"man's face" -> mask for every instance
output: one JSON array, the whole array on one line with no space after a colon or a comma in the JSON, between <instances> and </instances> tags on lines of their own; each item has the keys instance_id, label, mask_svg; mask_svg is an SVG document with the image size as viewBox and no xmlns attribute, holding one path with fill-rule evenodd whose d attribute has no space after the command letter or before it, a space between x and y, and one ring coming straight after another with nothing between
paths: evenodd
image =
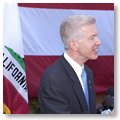
<instances>
[{"instance_id":1,"label":"man's face","mask_svg":"<svg viewBox=\"0 0 120 120\"><path fill-rule=\"evenodd\" d=\"M78 50L79 54L83 59L87 60L91 59L93 60L98 58L98 54L97 56L99 46L101 43L99 39L98 38L98 33L96 29L96 25L94 24L90 24L92 25L86 25L81 28L83 32L83 37L79 40L77 41L78 43L77 42L78 46Z\"/></svg>"}]
</instances>

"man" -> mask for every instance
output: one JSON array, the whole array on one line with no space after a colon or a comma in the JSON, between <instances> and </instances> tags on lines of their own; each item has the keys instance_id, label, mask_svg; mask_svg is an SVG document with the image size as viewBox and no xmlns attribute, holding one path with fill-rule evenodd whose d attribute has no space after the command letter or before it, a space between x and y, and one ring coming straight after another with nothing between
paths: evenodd
<instances>
[{"instance_id":1,"label":"man","mask_svg":"<svg viewBox=\"0 0 120 120\"><path fill-rule=\"evenodd\" d=\"M92 71L85 65L84 64L87 60L91 59L94 60L98 58L98 48L101 43L99 39L98 38L98 31L97 33L95 22L96 22L94 17L86 15L74 15L65 19L62 23L60 27L60 31L61 37L65 47L65 51L62 57L51 66L47 69L42 78L40 81L39 93L38 94L38 99L40 106L41 113L53 114L55 113L68 114L66 113L73 114L83 114L87 113L94 114L96 113L96 101L94 88ZM84 84L85 80L87 82ZM84 75L83 77L83 73L84 71Z\"/></svg>"}]
</instances>

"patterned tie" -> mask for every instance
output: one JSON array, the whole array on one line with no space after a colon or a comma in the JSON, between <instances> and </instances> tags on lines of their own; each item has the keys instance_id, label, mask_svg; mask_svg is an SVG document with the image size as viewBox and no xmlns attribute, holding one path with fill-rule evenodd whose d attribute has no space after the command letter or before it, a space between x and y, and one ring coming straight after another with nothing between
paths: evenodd
<instances>
[{"instance_id":1,"label":"patterned tie","mask_svg":"<svg viewBox=\"0 0 120 120\"><path fill-rule=\"evenodd\" d=\"M86 100L88 107L89 112L90 111L89 98L88 90L87 77L86 73L84 69L85 68L82 68L82 72L81 76L84 88L84 92Z\"/></svg>"}]
</instances>

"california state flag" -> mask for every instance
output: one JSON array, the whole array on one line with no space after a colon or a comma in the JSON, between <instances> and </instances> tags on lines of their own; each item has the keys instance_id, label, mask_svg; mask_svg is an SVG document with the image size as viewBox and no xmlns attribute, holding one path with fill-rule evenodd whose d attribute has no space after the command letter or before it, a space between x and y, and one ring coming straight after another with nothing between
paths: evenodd
<instances>
[{"instance_id":1,"label":"california state flag","mask_svg":"<svg viewBox=\"0 0 120 120\"><path fill-rule=\"evenodd\" d=\"M4 5L4 28L3 30L4 34L3 38L4 40L3 59L3 99L3 112L7 114L23 114L28 113L28 93L26 81L25 66L23 58L24 57L23 50L23 46L21 32L20 23L19 19L18 8L17 4L10 4L10 3Z\"/></svg>"}]
</instances>

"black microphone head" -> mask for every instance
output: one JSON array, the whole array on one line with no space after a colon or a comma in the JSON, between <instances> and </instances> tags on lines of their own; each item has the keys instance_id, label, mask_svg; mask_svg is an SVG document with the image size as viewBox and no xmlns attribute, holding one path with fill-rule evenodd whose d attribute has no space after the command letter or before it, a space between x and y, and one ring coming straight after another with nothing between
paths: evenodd
<instances>
[{"instance_id":1,"label":"black microphone head","mask_svg":"<svg viewBox=\"0 0 120 120\"><path fill-rule=\"evenodd\" d=\"M106 90L106 95L110 95L110 96L114 97L114 87L111 87Z\"/></svg>"},{"instance_id":2,"label":"black microphone head","mask_svg":"<svg viewBox=\"0 0 120 120\"><path fill-rule=\"evenodd\" d=\"M114 104L114 100L110 95L106 95L108 96L105 96L103 101L102 104L106 109L112 108L113 110Z\"/></svg>"},{"instance_id":3,"label":"black microphone head","mask_svg":"<svg viewBox=\"0 0 120 120\"><path fill-rule=\"evenodd\" d=\"M103 113L101 112L104 111L104 107L103 106L99 106L98 108L97 106L97 113L99 114Z\"/></svg>"}]
</instances>

